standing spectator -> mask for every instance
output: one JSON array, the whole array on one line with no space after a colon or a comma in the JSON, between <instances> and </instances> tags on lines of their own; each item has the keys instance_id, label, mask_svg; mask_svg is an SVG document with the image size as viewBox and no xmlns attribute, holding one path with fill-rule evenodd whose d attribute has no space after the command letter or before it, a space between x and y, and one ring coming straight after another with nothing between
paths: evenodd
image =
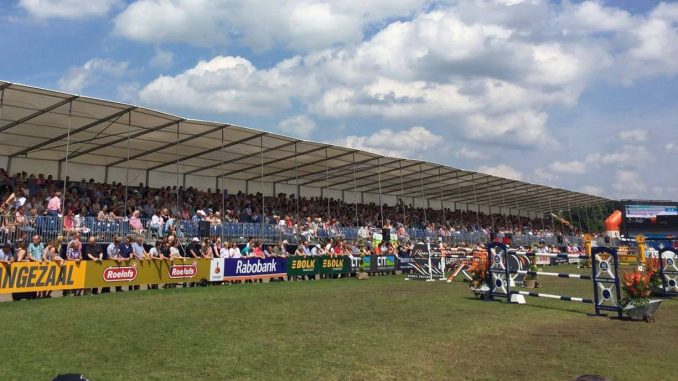
<instances>
[{"instance_id":1,"label":"standing spectator","mask_svg":"<svg viewBox=\"0 0 678 381\"><path fill-rule=\"evenodd\" d=\"M112 242L108 245L106 253L107 255L107 259L116 261L119 265L123 260L120 254L120 238L116 233L113 237ZM123 292L121 285L115 287L116 292ZM102 293L110 292L110 287L106 287L102 289Z\"/></svg>"},{"instance_id":2,"label":"standing spectator","mask_svg":"<svg viewBox=\"0 0 678 381\"><path fill-rule=\"evenodd\" d=\"M125 237L125 241L120 244L119 249L119 255L123 261L127 262L134 258L134 251L132 247L133 240L131 236ZM129 285L128 288L129 291L132 291L136 288L132 285Z\"/></svg>"},{"instance_id":3,"label":"standing spectator","mask_svg":"<svg viewBox=\"0 0 678 381\"><path fill-rule=\"evenodd\" d=\"M61 202L60 198L61 196L61 192L57 191L56 190L53 197L49 200L47 208L47 214L50 216L56 217L61 211Z\"/></svg>"},{"instance_id":4,"label":"standing spectator","mask_svg":"<svg viewBox=\"0 0 678 381\"><path fill-rule=\"evenodd\" d=\"M67 260L76 262L78 265L82 259L81 250L81 246L78 241L74 240L70 241L67 248ZM82 290L80 289L72 290L74 296L81 296ZM64 291L64 296L68 295Z\"/></svg>"},{"instance_id":5,"label":"standing spectator","mask_svg":"<svg viewBox=\"0 0 678 381\"><path fill-rule=\"evenodd\" d=\"M144 246L143 241L143 236L137 235L134 243L132 243L132 250L133 258L140 261L144 261L149 259L149 255ZM139 290L141 285L133 286L134 290Z\"/></svg>"},{"instance_id":6,"label":"standing spectator","mask_svg":"<svg viewBox=\"0 0 678 381\"><path fill-rule=\"evenodd\" d=\"M83 247L83 259L97 262L101 262L103 259L103 252L99 244L98 246L95 236L91 236L88 240L88 244ZM98 294L98 288L93 288L91 289L85 289L84 292L87 296L90 292L94 295Z\"/></svg>"},{"instance_id":7,"label":"standing spectator","mask_svg":"<svg viewBox=\"0 0 678 381\"><path fill-rule=\"evenodd\" d=\"M159 260L165 259L164 255L162 253L162 248L163 244L162 240L158 239L155 244L155 246L150 249L148 254L148 258L153 261L155 262ZM158 289L158 284L150 284L149 286L148 284L148 289ZM157 264L155 265L158 266Z\"/></svg>"}]
</instances>

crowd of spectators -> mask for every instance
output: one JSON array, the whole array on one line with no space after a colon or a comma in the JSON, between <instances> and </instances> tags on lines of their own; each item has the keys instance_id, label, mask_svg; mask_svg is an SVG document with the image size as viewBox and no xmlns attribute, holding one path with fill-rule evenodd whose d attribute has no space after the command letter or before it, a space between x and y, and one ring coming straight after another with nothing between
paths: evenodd
<instances>
[{"instance_id":1,"label":"crowd of spectators","mask_svg":"<svg viewBox=\"0 0 678 381\"><path fill-rule=\"evenodd\" d=\"M24 172L10 175L0 168L0 200L5 200L14 195L3 208L4 214L11 213L11 223L18 225L30 224L35 217L44 215L63 216L63 228L69 233L79 231L83 217L95 218L99 221L111 221L126 220L137 234L147 229L171 235L177 227L167 223L178 220L207 221L214 225L240 222L274 224L281 227L294 228L298 233L311 235L320 229L330 231L338 227L382 228L383 221L393 221L389 226L396 231L407 228L420 228L439 236L448 236L455 232L474 232L506 234L527 234L543 236L571 233L567 226L547 218L531 219L523 216L491 215L471 210L456 210L412 207L399 200L398 205L361 204L357 205L331 198L312 197L308 198L282 194L262 199L262 194L249 195L242 192L230 195L229 191L176 187L151 188L142 184L130 187L120 183L104 184L93 180L71 181L67 177L65 189L63 181L54 179L50 176L28 174Z\"/></svg>"}]
</instances>

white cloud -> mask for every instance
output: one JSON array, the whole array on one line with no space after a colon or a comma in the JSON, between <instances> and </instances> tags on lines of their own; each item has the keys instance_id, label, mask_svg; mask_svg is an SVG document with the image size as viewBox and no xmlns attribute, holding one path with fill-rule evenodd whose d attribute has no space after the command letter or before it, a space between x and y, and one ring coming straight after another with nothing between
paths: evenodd
<instances>
[{"instance_id":1,"label":"white cloud","mask_svg":"<svg viewBox=\"0 0 678 381\"><path fill-rule=\"evenodd\" d=\"M106 15L114 8L122 5L122 0L20 0L18 6L22 8L31 16L40 19L58 18L67 19L80 19L92 17L101 17Z\"/></svg>"},{"instance_id":2,"label":"white cloud","mask_svg":"<svg viewBox=\"0 0 678 381\"><path fill-rule=\"evenodd\" d=\"M624 141L637 142L643 142L647 140L648 131L643 129L634 129L630 130L626 130L619 133L619 137Z\"/></svg>"},{"instance_id":3,"label":"white cloud","mask_svg":"<svg viewBox=\"0 0 678 381\"><path fill-rule=\"evenodd\" d=\"M523 176L522 172L509 166L505 164L500 164L496 166L480 166L477 171L479 172L496 176L518 180L522 180Z\"/></svg>"},{"instance_id":4,"label":"white cloud","mask_svg":"<svg viewBox=\"0 0 678 381\"><path fill-rule=\"evenodd\" d=\"M678 143L670 142L671 143L667 143L664 147L667 152L673 152L678 153Z\"/></svg>"},{"instance_id":5,"label":"white cloud","mask_svg":"<svg viewBox=\"0 0 678 381\"><path fill-rule=\"evenodd\" d=\"M153 67L161 69L166 69L171 67L173 62L174 54L170 51L161 49L160 47L156 47L154 55L148 63Z\"/></svg>"},{"instance_id":6,"label":"white cloud","mask_svg":"<svg viewBox=\"0 0 678 381\"><path fill-rule=\"evenodd\" d=\"M616 152L600 153L594 153L586 156L585 161L588 164L600 166L635 167L641 167L655 160L655 156L644 146L640 145L622 145L616 147Z\"/></svg>"},{"instance_id":7,"label":"white cloud","mask_svg":"<svg viewBox=\"0 0 678 381\"><path fill-rule=\"evenodd\" d=\"M584 193L593 195L597 195L599 196L604 194L605 190L604 188L600 186L590 185L583 185L579 187L579 190Z\"/></svg>"},{"instance_id":8,"label":"white cloud","mask_svg":"<svg viewBox=\"0 0 678 381\"><path fill-rule=\"evenodd\" d=\"M225 45L233 38L238 38L246 45L257 51L280 47L294 51L305 51L329 47L336 44L355 43L362 40L364 29L389 18L407 16L424 4L425 0L375 0L364 2L301 0L285 0L273 3L265 0L138 0L129 5L114 21L115 33L124 37L139 41L152 43L183 42L199 46L210 46Z\"/></svg>"},{"instance_id":9,"label":"white cloud","mask_svg":"<svg viewBox=\"0 0 678 381\"><path fill-rule=\"evenodd\" d=\"M586 173L588 169L586 163L576 160L567 162L556 161L552 163L548 166L549 170L556 173L575 175L578 175Z\"/></svg>"},{"instance_id":10,"label":"white cloud","mask_svg":"<svg viewBox=\"0 0 678 381\"><path fill-rule=\"evenodd\" d=\"M485 114L476 114L469 116L466 128L467 133L469 137L477 139L494 139L513 144L526 145L530 145L545 142L546 135L545 125L548 115L542 112L525 111L504 114L497 117L489 116Z\"/></svg>"},{"instance_id":11,"label":"white cloud","mask_svg":"<svg viewBox=\"0 0 678 381\"><path fill-rule=\"evenodd\" d=\"M352 135L345 138L338 142L337 144L352 148L364 150L383 155L398 157L421 157L428 150L435 148L443 141L442 137L435 134L423 127L419 126L415 126L406 130L396 131L389 129L384 129L377 131L369 136L360 136Z\"/></svg>"},{"instance_id":12,"label":"white cloud","mask_svg":"<svg viewBox=\"0 0 678 381\"><path fill-rule=\"evenodd\" d=\"M290 107L290 98L300 82L295 82L293 77L286 71L288 67L284 61L272 69L259 70L246 58L229 56L218 56L208 61L201 61L195 66L175 76L160 76L141 89L139 96L143 102L181 108L187 108L204 111L258 115L264 114L268 115Z\"/></svg>"},{"instance_id":13,"label":"white cloud","mask_svg":"<svg viewBox=\"0 0 678 381\"><path fill-rule=\"evenodd\" d=\"M311 134L316 128L316 124L314 120L305 115L299 115L294 117L285 119L281 121L278 125L278 129L294 137L308 138Z\"/></svg>"},{"instance_id":14,"label":"white cloud","mask_svg":"<svg viewBox=\"0 0 678 381\"><path fill-rule=\"evenodd\" d=\"M479 150L473 149L466 147L462 147L454 153L457 158L472 160L480 161L487 160L489 156L487 153L482 152Z\"/></svg>"},{"instance_id":15,"label":"white cloud","mask_svg":"<svg viewBox=\"0 0 678 381\"><path fill-rule=\"evenodd\" d=\"M129 62L120 62L110 59L93 58L89 60L81 66L70 68L58 81L60 89L73 93L78 93L82 91L87 87L106 77L111 77L118 78L122 76L128 71Z\"/></svg>"},{"instance_id":16,"label":"white cloud","mask_svg":"<svg viewBox=\"0 0 678 381\"><path fill-rule=\"evenodd\" d=\"M534 170L534 175L535 177L538 182L547 182L554 181L559 178L553 172L546 168L540 167L539 167Z\"/></svg>"},{"instance_id":17,"label":"white cloud","mask_svg":"<svg viewBox=\"0 0 678 381\"><path fill-rule=\"evenodd\" d=\"M634 197L646 193L647 187L641 177L640 173L636 171L626 170L617 170L613 187L622 197Z\"/></svg>"}]
</instances>

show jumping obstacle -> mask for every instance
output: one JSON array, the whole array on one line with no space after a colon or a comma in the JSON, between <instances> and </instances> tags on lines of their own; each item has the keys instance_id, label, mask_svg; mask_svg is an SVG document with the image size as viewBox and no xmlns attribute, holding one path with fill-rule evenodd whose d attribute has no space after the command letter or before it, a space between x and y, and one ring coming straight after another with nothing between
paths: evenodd
<instances>
[{"instance_id":1,"label":"show jumping obstacle","mask_svg":"<svg viewBox=\"0 0 678 381\"><path fill-rule=\"evenodd\" d=\"M674 249L664 248L659 251L659 271L662 283L662 293L667 296L678 296L678 257Z\"/></svg>"},{"instance_id":2,"label":"show jumping obstacle","mask_svg":"<svg viewBox=\"0 0 678 381\"><path fill-rule=\"evenodd\" d=\"M562 258L589 259L587 255L575 255L562 253L558 254L552 253L538 253L510 250L505 245L498 243L490 243L487 247L489 259L489 272L488 285L490 289L489 295L491 299L495 297L506 298L507 302L512 302L512 295L520 295L532 297L537 297L590 304L594 305L595 315L600 316L604 315L601 311L612 311L617 313L617 317L622 318L621 292L618 274L618 260L615 248L599 247L592 248L591 260L592 264L592 275L546 272L539 271L535 272L520 270L521 264L517 256L530 257L536 256ZM511 275L540 275L593 281L593 299L568 296L513 290L515 278ZM517 260L518 266L514 265Z\"/></svg>"}]
</instances>

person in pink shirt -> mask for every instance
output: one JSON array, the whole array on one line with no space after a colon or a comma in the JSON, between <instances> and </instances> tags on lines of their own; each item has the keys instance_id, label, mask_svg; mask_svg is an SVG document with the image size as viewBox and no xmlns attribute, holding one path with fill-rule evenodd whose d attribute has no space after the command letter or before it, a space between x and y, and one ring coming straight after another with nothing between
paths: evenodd
<instances>
[{"instance_id":1,"label":"person in pink shirt","mask_svg":"<svg viewBox=\"0 0 678 381\"><path fill-rule=\"evenodd\" d=\"M49 200L47 208L47 214L50 216L58 216L58 215L61 211L61 199L60 201L61 192L57 191L51 199Z\"/></svg>"},{"instance_id":2,"label":"person in pink shirt","mask_svg":"<svg viewBox=\"0 0 678 381\"><path fill-rule=\"evenodd\" d=\"M135 210L132 216L129 221L130 226L135 232L139 233L143 233L144 230L142 222L140 218L140 212L139 210Z\"/></svg>"}]
</instances>

